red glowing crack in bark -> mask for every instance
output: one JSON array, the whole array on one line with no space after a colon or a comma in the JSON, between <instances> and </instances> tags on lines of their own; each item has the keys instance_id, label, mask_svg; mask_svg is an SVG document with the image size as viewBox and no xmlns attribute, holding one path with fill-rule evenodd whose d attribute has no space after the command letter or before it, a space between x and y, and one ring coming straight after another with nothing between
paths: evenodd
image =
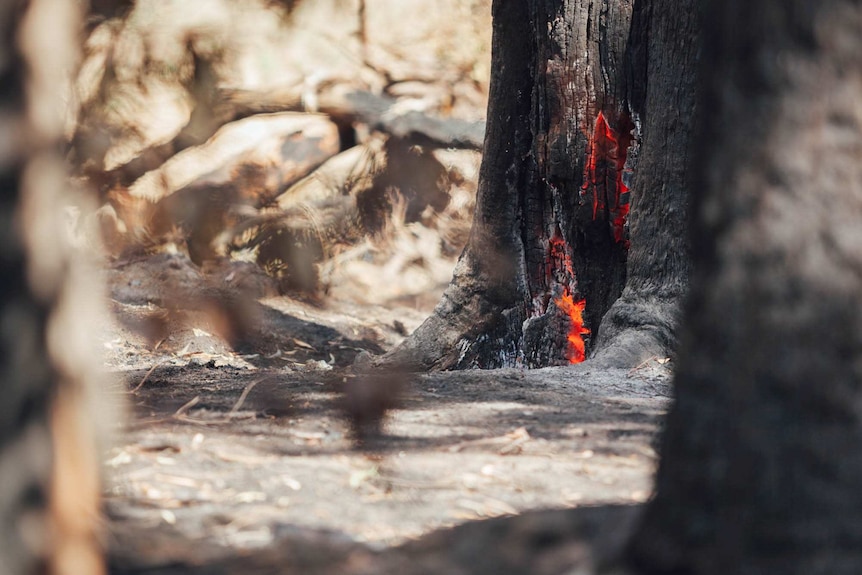
<instances>
[{"instance_id":1,"label":"red glowing crack in bark","mask_svg":"<svg viewBox=\"0 0 862 575\"><path fill-rule=\"evenodd\" d=\"M609 220L615 241L628 248L629 243L625 235L625 227L629 209L629 190L623 180L628 151L633 139L631 131L624 129L632 124L627 116L620 118L621 134L617 134L609 125L603 113L599 111L589 145L581 196L592 190L593 211L592 216L594 220L598 217L600 209ZM546 273L549 280L561 287L561 294L553 299L556 307L567 316L569 325L566 356L571 364L580 363L585 360L585 344L583 336L592 333L584 325L583 315L586 305L585 299L575 300L576 277L566 243L557 227L549 239L549 249Z\"/></svg>"},{"instance_id":2,"label":"red glowing crack in bark","mask_svg":"<svg viewBox=\"0 0 862 575\"><path fill-rule=\"evenodd\" d=\"M565 240L556 233L549 239L549 277L555 271L559 272L563 277L557 278L562 286L562 295L554 300L557 308L568 316L569 326L567 337L568 344L566 352L566 356L571 364L582 363L585 359L585 343L582 336L589 334L590 330L584 326L583 314L586 304L584 298L576 301L569 286L575 277L571 259L567 251Z\"/></svg>"},{"instance_id":3,"label":"red glowing crack in bark","mask_svg":"<svg viewBox=\"0 0 862 575\"><path fill-rule=\"evenodd\" d=\"M592 188L593 212L593 220L597 218L599 210L607 210L615 241L622 242L628 248L628 241L625 237L625 226L629 210L629 199L628 188L622 180L629 146L632 141L631 133L625 130L619 135L611 128L601 110L597 117L592 136L590 139L582 195Z\"/></svg>"}]
</instances>

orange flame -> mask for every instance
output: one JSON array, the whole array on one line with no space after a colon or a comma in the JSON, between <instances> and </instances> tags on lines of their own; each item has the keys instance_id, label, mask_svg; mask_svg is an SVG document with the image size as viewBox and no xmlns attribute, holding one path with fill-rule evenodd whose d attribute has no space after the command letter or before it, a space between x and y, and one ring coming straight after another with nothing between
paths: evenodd
<instances>
[{"instance_id":1,"label":"orange flame","mask_svg":"<svg viewBox=\"0 0 862 575\"><path fill-rule=\"evenodd\" d=\"M567 352L567 357L570 363L575 364L585 361L585 343L582 336L590 333L590 330L583 326L583 312L585 309L586 301L582 300L575 302L571 294L566 290L561 297L554 300L559 309L568 315L570 320L570 326L567 338L569 344Z\"/></svg>"},{"instance_id":2,"label":"orange flame","mask_svg":"<svg viewBox=\"0 0 862 575\"><path fill-rule=\"evenodd\" d=\"M566 356L571 364L580 363L585 360L585 343L582 336L590 333L590 330L584 327L583 314L586 304L586 300L574 301L571 285L575 280L575 274L565 241L561 235L557 227L549 239L549 254L546 271L549 281L553 281L562 287L562 295L558 298L553 298L557 308L567 315L569 319L568 342Z\"/></svg>"}]
</instances>

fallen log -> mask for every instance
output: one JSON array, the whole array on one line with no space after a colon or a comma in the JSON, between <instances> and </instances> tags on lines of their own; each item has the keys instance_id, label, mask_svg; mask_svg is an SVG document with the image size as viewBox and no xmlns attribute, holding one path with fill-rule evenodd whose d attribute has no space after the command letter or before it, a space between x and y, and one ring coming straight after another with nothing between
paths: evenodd
<instances>
[{"instance_id":1,"label":"fallen log","mask_svg":"<svg viewBox=\"0 0 862 575\"><path fill-rule=\"evenodd\" d=\"M177 228L188 238L190 255L197 264L215 255L209 246L213 238L232 221L231 211L238 206L259 207L269 204L285 189L306 175L339 150L338 128L324 116L317 114L281 113L260 115L226 125L204 145L190 148L174 156L160 167L143 175L129 188L112 189L105 196L122 226L124 238L109 244L115 254L131 245L154 244Z\"/></svg>"},{"instance_id":2,"label":"fallen log","mask_svg":"<svg viewBox=\"0 0 862 575\"><path fill-rule=\"evenodd\" d=\"M226 117L243 117L259 113L295 109L307 109L327 114L337 122L357 122L366 124L372 129L403 139L409 139L417 144L437 147L482 150L484 142L485 121L472 122L455 118L442 118L421 110L411 109L409 101L398 99L361 90L345 84L330 84L314 90L300 86L265 92L240 89L222 89L220 99L221 113Z\"/></svg>"},{"instance_id":3,"label":"fallen log","mask_svg":"<svg viewBox=\"0 0 862 575\"><path fill-rule=\"evenodd\" d=\"M209 100L211 107L202 111L196 106L190 121L171 141L151 146L126 163L102 174L89 174L102 190L115 186L131 186L136 180L165 162L176 152L188 147L189 132L194 123L196 141L203 141L216 133L220 126L257 115L286 112L319 112L329 115L341 128L349 130L357 123L368 125L371 129L419 144L433 147L481 150L483 146L485 125L484 121L472 122L454 118L444 118L410 107L410 101L372 93L344 84L329 84L315 91L302 84L264 91L230 88L218 89Z\"/></svg>"},{"instance_id":4,"label":"fallen log","mask_svg":"<svg viewBox=\"0 0 862 575\"><path fill-rule=\"evenodd\" d=\"M337 245L353 243L365 234L360 211L360 195L372 188L381 152L372 145L359 145L337 155L326 162L317 170L288 189L275 200L274 206L226 231L213 243L224 246L220 251L253 250L257 262L268 274L278 279L283 291L317 292L320 286L317 263L332 255Z\"/></svg>"},{"instance_id":5,"label":"fallen log","mask_svg":"<svg viewBox=\"0 0 862 575\"><path fill-rule=\"evenodd\" d=\"M329 160L317 170L287 190L276 199L273 207L226 232L215 244L231 245L231 250L254 250L258 264L279 280L286 291L296 290L315 293L320 287L317 264L365 238L383 232L392 221L395 214L401 223L418 221L429 207L434 213L443 210L449 202L449 174L431 152L391 136L383 142L378 139L350 149Z\"/></svg>"},{"instance_id":6,"label":"fallen log","mask_svg":"<svg viewBox=\"0 0 862 575\"><path fill-rule=\"evenodd\" d=\"M128 190L129 195L156 202L176 191L191 185L218 185L234 183L251 203L262 205L272 200L283 190L309 173L327 159L338 152L339 142L337 127L322 115L285 112L274 114L263 114L225 125L203 145L189 148L177 154L160 167L143 175Z\"/></svg>"}]
</instances>

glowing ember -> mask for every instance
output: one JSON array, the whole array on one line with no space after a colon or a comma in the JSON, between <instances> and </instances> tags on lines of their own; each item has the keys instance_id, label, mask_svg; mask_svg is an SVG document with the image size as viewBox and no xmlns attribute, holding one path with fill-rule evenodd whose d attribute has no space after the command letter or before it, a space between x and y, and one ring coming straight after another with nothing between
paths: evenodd
<instances>
[{"instance_id":1,"label":"glowing ember","mask_svg":"<svg viewBox=\"0 0 862 575\"><path fill-rule=\"evenodd\" d=\"M571 294L566 290L561 297L554 300L558 308L568 315L570 320L570 326L567 338L568 342L567 357L572 364L580 363L585 360L585 343L582 336L590 333L590 330L583 326L583 312L586 305L586 301L582 300L575 302Z\"/></svg>"},{"instance_id":2,"label":"glowing ember","mask_svg":"<svg viewBox=\"0 0 862 575\"><path fill-rule=\"evenodd\" d=\"M586 163L583 190L585 191L592 187L593 195L593 220L597 217L599 210L607 211L612 227L615 241L629 243L625 239L625 225L629 210L629 189L623 181L623 175L627 158L628 148L632 141L631 133L624 130L619 136L610 126L602 112L599 112L589 146L588 158Z\"/></svg>"},{"instance_id":3,"label":"glowing ember","mask_svg":"<svg viewBox=\"0 0 862 575\"><path fill-rule=\"evenodd\" d=\"M557 309L568 316L569 326L567 337L568 344L566 352L566 356L570 363L579 363L585 360L585 343L582 336L591 333L584 325L583 314L586 304L585 300L575 301L573 295L577 283L574 269L568 247L558 227L555 227L549 239L549 251L546 266L547 280L560 287L563 294L558 298L554 298Z\"/></svg>"},{"instance_id":4,"label":"glowing ember","mask_svg":"<svg viewBox=\"0 0 862 575\"><path fill-rule=\"evenodd\" d=\"M575 277L575 275L570 257L566 251L566 243L558 232L549 239L549 248L550 256L548 262L547 277L550 278L553 270L560 270L564 275L560 280L565 283L571 282Z\"/></svg>"}]
</instances>

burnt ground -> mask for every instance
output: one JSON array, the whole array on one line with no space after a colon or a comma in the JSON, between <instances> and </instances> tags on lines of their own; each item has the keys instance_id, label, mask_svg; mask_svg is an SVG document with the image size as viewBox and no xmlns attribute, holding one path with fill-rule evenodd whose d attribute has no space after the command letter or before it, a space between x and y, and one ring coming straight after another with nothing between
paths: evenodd
<instances>
[{"instance_id":1,"label":"burnt ground","mask_svg":"<svg viewBox=\"0 0 862 575\"><path fill-rule=\"evenodd\" d=\"M348 368L361 350L380 354L420 322L427 310L404 307L385 308L333 301L305 303L283 296L252 300L255 327L238 347L215 335L212 316L197 309L165 311L167 298L158 296L170 276L172 291L185 281L190 289L202 277L179 256L160 256L115 266L110 275L115 318L104 325L102 343L120 395L128 398L129 411L121 436L108 453L105 501L113 573L558 573L589 554L582 541L606 534L619 539L638 504L648 499L656 461L655 436L671 394L668 368L657 359L634 370L605 370L582 365L529 371L515 369L406 375L380 374L357 376ZM364 399L361 389L378 384L399 391L397 407L384 418L381 434L358 443L344 414ZM164 318L157 336L139 328L154 317Z\"/></svg>"}]
</instances>

